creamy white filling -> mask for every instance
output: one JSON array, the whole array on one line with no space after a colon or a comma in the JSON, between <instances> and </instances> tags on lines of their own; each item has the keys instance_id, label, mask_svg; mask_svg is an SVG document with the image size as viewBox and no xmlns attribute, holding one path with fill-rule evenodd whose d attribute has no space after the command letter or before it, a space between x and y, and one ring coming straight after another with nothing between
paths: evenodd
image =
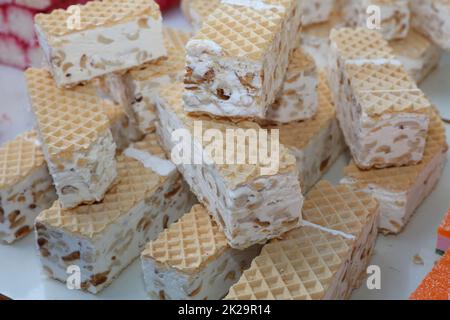
<instances>
[{"instance_id":1,"label":"creamy white filling","mask_svg":"<svg viewBox=\"0 0 450 320\"><path fill-rule=\"evenodd\" d=\"M173 173L176 169L175 165L172 162L153 155L151 153L136 149L132 147L128 147L123 153L127 156L133 158L141 162L146 168L150 169L155 172L161 176L167 176Z\"/></svg>"},{"instance_id":2,"label":"creamy white filling","mask_svg":"<svg viewBox=\"0 0 450 320\"><path fill-rule=\"evenodd\" d=\"M272 5L260 0L221 0L221 3L236 6L241 6L250 8L259 11L272 10L281 11L285 11L284 7L280 5Z\"/></svg>"},{"instance_id":3,"label":"creamy white filling","mask_svg":"<svg viewBox=\"0 0 450 320\"><path fill-rule=\"evenodd\" d=\"M34 221L37 215L42 211L49 208L57 198L56 193L53 187L53 182L48 172L46 164L44 164L39 167L35 168L32 173L9 189L0 190L0 209L2 212L2 218L0 222L0 242L13 243L17 238L16 232L25 227L29 227L30 232L33 229ZM17 210L19 213L14 220L12 218Z\"/></svg>"},{"instance_id":4,"label":"creamy white filling","mask_svg":"<svg viewBox=\"0 0 450 320\"><path fill-rule=\"evenodd\" d=\"M238 250L230 248L225 249L223 253L206 264L204 268L193 274L187 274L170 266L162 266L155 262L151 257L141 256L144 281L148 295L153 299L190 300L201 300L205 299L210 300L215 300L222 299L228 292L230 287L239 280L243 271L249 267L252 261L260 252L261 246L257 245L243 250Z\"/></svg>"},{"instance_id":5,"label":"creamy white filling","mask_svg":"<svg viewBox=\"0 0 450 320\"><path fill-rule=\"evenodd\" d=\"M148 27L141 27L137 21L131 21L107 27L101 26L94 29L72 33L64 36L47 38L45 33L36 24L36 30L40 44L44 51L49 66L57 85L69 85L92 79L99 76L116 71L123 70L154 60L166 55L166 50L164 46L162 32L162 20L149 17L147 21Z\"/></svg>"},{"instance_id":6,"label":"creamy white filling","mask_svg":"<svg viewBox=\"0 0 450 320\"><path fill-rule=\"evenodd\" d=\"M81 282L89 282L93 276L107 272L107 279L97 286L88 283L86 290L92 293L96 294L113 281L134 259L138 257L147 242L156 239L158 235L165 227L178 220L184 213L189 211L193 203L193 199L188 187L181 179L179 173L174 173L166 180L157 193L152 194L135 205L127 214L123 215L101 233L93 238L86 238L71 234L62 229L56 229L47 225L47 231L37 230L37 238L48 240L44 247L50 252L49 256L40 256L42 264L49 277L65 282L70 275L66 272L68 265L75 265L81 268ZM62 258L74 252L79 252L80 258L73 261L66 261ZM169 198L164 197L176 184L182 184L180 190Z\"/></svg>"},{"instance_id":7,"label":"creamy white filling","mask_svg":"<svg viewBox=\"0 0 450 320\"><path fill-rule=\"evenodd\" d=\"M52 162L45 145L43 145L43 150L47 160L49 170L53 178L59 201L64 208L72 208L82 203L98 201L102 200L105 193L117 176L115 156L116 146L113 140L111 132L108 130L94 142L89 150L74 152L72 159L64 161L61 160L64 168L61 171L60 167ZM85 162L85 166L78 166L79 161Z\"/></svg>"},{"instance_id":8,"label":"creamy white filling","mask_svg":"<svg viewBox=\"0 0 450 320\"><path fill-rule=\"evenodd\" d=\"M300 8L302 12L302 22L303 26L306 26L327 21L329 18L334 8L335 4L335 0L296 0L299 2Z\"/></svg>"}]
</instances>

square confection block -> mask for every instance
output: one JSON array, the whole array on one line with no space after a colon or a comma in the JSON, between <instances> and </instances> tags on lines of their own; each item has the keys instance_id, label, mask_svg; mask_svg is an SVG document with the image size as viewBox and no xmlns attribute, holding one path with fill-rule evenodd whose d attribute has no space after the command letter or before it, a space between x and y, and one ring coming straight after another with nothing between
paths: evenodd
<instances>
[{"instance_id":1,"label":"square confection block","mask_svg":"<svg viewBox=\"0 0 450 320\"><path fill-rule=\"evenodd\" d=\"M429 274L425 278L415 291L411 294L410 299L413 300L450 300L450 286L449 282L450 276L450 251L448 251L437 263Z\"/></svg>"},{"instance_id":2,"label":"square confection block","mask_svg":"<svg viewBox=\"0 0 450 320\"><path fill-rule=\"evenodd\" d=\"M302 22L303 26L307 26L319 23L325 22L331 17L332 13L335 8L336 2L335 0L296 0L299 2L300 8L302 12Z\"/></svg>"},{"instance_id":3,"label":"square confection block","mask_svg":"<svg viewBox=\"0 0 450 320\"><path fill-rule=\"evenodd\" d=\"M301 48L297 48L292 53L290 59L283 86L274 103L269 106L265 117L265 121L279 123L287 123L302 120L311 119L316 114L318 106L317 90L318 82L318 72L313 58Z\"/></svg>"},{"instance_id":4,"label":"square confection block","mask_svg":"<svg viewBox=\"0 0 450 320\"><path fill-rule=\"evenodd\" d=\"M337 233L354 240L354 244L348 269L349 277L342 285L341 289L349 294L355 289L359 288L361 285L374 250L378 233L380 210L379 203L370 195L360 191L354 191L351 187L344 185L339 185L335 186L326 181L321 181L306 195L303 211L305 225L314 225L329 231Z\"/></svg>"},{"instance_id":5,"label":"square confection block","mask_svg":"<svg viewBox=\"0 0 450 320\"><path fill-rule=\"evenodd\" d=\"M328 65L328 58L330 46L329 43L329 38L331 30L335 28L343 27L344 23L341 15L339 10L334 10L331 14L328 21L304 27L302 30L302 34L301 45L304 50L314 58L317 68L320 70L326 69Z\"/></svg>"},{"instance_id":6,"label":"square confection block","mask_svg":"<svg viewBox=\"0 0 450 320\"><path fill-rule=\"evenodd\" d=\"M110 0L91 1L84 5L65 10L55 10L48 14L38 14L35 18L35 25L39 41L49 68L58 86L72 86L112 72L122 71L165 56L166 52L163 41L161 13L157 4L152 0L138 0L132 1Z\"/></svg>"},{"instance_id":7,"label":"square confection block","mask_svg":"<svg viewBox=\"0 0 450 320\"><path fill-rule=\"evenodd\" d=\"M243 271L249 267L252 260L260 253L261 245L256 245L243 250L234 249L229 246L224 233L202 205L195 205L190 212L186 214L177 222L173 224L147 245L141 256L144 279L147 293L152 299L203 300L216 300L221 299L227 294L229 289L240 277Z\"/></svg>"},{"instance_id":8,"label":"square confection block","mask_svg":"<svg viewBox=\"0 0 450 320\"><path fill-rule=\"evenodd\" d=\"M372 23L376 23L370 19L373 12L368 12L367 10L374 6L379 8L380 12L380 25L378 30L386 40L401 39L406 37L410 28L410 15L409 0L343 0L342 9L343 16L349 26L356 27L367 27L368 20Z\"/></svg>"},{"instance_id":9,"label":"square confection block","mask_svg":"<svg viewBox=\"0 0 450 320\"><path fill-rule=\"evenodd\" d=\"M430 114L432 109L431 104L401 64L374 64L369 62L361 64L345 64L342 78L341 91L342 95L336 105L338 118L346 140L356 164L362 169L379 168L394 166L412 165L422 161L428 131Z\"/></svg>"},{"instance_id":10,"label":"square confection block","mask_svg":"<svg viewBox=\"0 0 450 320\"><path fill-rule=\"evenodd\" d=\"M437 113L434 112L430 122L430 127L423 159L419 164L411 166L387 168L383 169L361 170L352 162L344 170L344 176L342 183L348 184L356 190L365 192L371 195L379 201L380 205L380 230L385 233L392 233L396 234L402 231L416 209L433 190L442 175L443 170L447 157L448 146L446 142L445 126Z\"/></svg>"},{"instance_id":11,"label":"square confection block","mask_svg":"<svg viewBox=\"0 0 450 320\"><path fill-rule=\"evenodd\" d=\"M118 182L105 196L104 201L94 204L80 206L74 209L63 209L58 201L49 209L42 212L36 220L36 230L37 244L44 271L50 278L66 282L68 275L66 271L70 265L79 266L81 273L81 289L96 294L108 285L140 254L147 242L156 238L160 232L178 219L194 204L192 195L173 164L160 164L167 162L162 149L157 145L155 135L149 135L145 140L135 145L130 153L134 158L123 155L118 156ZM165 170L168 165L172 170ZM164 170L164 175L157 172Z\"/></svg>"},{"instance_id":12,"label":"square confection block","mask_svg":"<svg viewBox=\"0 0 450 320\"><path fill-rule=\"evenodd\" d=\"M425 35L442 48L447 51L450 51L450 21L448 17L450 16L450 0L416 0L411 2L412 18L412 26Z\"/></svg>"},{"instance_id":13,"label":"square confection block","mask_svg":"<svg viewBox=\"0 0 450 320\"><path fill-rule=\"evenodd\" d=\"M230 300L313 300L344 299L349 297L350 291L343 289L349 275L348 271L354 240L338 234L334 234L311 226L305 226L296 229L286 234L280 239L274 240L264 246L259 256L253 260L249 269L245 270L237 283L233 285L225 299Z\"/></svg>"},{"instance_id":14,"label":"square confection block","mask_svg":"<svg viewBox=\"0 0 450 320\"><path fill-rule=\"evenodd\" d=\"M436 251L439 254L443 255L447 251L450 249L450 208L448 212L438 229L438 238L437 242Z\"/></svg>"},{"instance_id":15,"label":"square confection block","mask_svg":"<svg viewBox=\"0 0 450 320\"><path fill-rule=\"evenodd\" d=\"M11 243L27 235L33 230L34 220L41 211L49 208L57 198L52 179L48 171L36 132L34 131L29 131L22 134L13 140L6 143L0 147L0 242Z\"/></svg>"},{"instance_id":16,"label":"square confection block","mask_svg":"<svg viewBox=\"0 0 450 320\"><path fill-rule=\"evenodd\" d=\"M373 252L377 234L378 204L373 198L362 193L354 192L349 188L344 186L333 186L325 180L317 184L308 194L305 200L304 211L306 216L303 227L295 229L272 241L264 246L260 255L254 259L249 269L245 271L239 281L231 287L229 294L225 299L275 299L279 300L292 299L307 300L346 299L350 298L352 291L360 286L362 277L365 272Z\"/></svg>"},{"instance_id":17,"label":"square confection block","mask_svg":"<svg viewBox=\"0 0 450 320\"><path fill-rule=\"evenodd\" d=\"M174 81L182 81L185 70L185 46L192 34L178 30L169 28L164 28L164 39L167 50L167 59L150 63L131 69L124 77L126 87L129 88L131 95L131 106L133 111L137 118L137 122L139 127L142 132L147 133L154 132L155 128L156 115L155 108L155 100L157 92L161 85L169 84Z\"/></svg>"},{"instance_id":18,"label":"square confection block","mask_svg":"<svg viewBox=\"0 0 450 320\"><path fill-rule=\"evenodd\" d=\"M401 62L408 72L417 83L421 82L438 66L442 53L440 48L424 36L413 29L411 29L407 37L403 39L390 41L389 44L392 48L397 58Z\"/></svg>"},{"instance_id":19,"label":"square confection block","mask_svg":"<svg viewBox=\"0 0 450 320\"><path fill-rule=\"evenodd\" d=\"M295 159L284 146L279 144L277 134L262 130L255 122L240 122L239 125L225 120L213 120L208 117L191 117L184 111L182 98L183 86L180 82L163 87L160 91L157 106L159 116L158 133L162 140L166 152L170 153L193 192L223 228L228 241L232 247L242 249L278 236L300 224L301 220L301 208L303 199L297 178L298 174ZM211 143L207 141L209 135L216 137L218 142L212 150ZM266 148L270 145L270 151Z\"/></svg>"},{"instance_id":20,"label":"square confection block","mask_svg":"<svg viewBox=\"0 0 450 320\"><path fill-rule=\"evenodd\" d=\"M44 155L55 185L60 204L64 208L73 208L80 204L100 201L117 176L115 156L116 148L110 129L110 123L106 114L103 100L97 97L95 89L91 86L78 86L72 89L59 89L48 71L41 69L27 69L26 77L31 105L37 121L37 127Z\"/></svg>"},{"instance_id":21,"label":"square confection block","mask_svg":"<svg viewBox=\"0 0 450 320\"><path fill-rule=\"evenodd\" d=\"M289 61L289 55L297 47L300 40L301 18L301 11L296 0L263 0L255 2L249 2L228 0L222 2L216 10L206 19L197 33L186 45L187 55L187 68L184 82L186 90L184 97L186 112L201 114L206 113L223 117L264 119L268 108L275 100L282 87Z\"/></svg>"},{"instance_id":22,"label":"square confection block","mask_svg":"<svg viewBox=\"0 0 450 320\"><path fill-rule=\"evenodd\" d=\"M313 118L305 121L273 126L264 126L264 128L271 129L279 129L280 141L295 156L299 175L299 179L302 192L306 194L311 188L327 171L346 147L343 135L340 129L336 115L336 110L332 101L330 90L328 86L325 74L321 71L318 89L318 98L319 104L317 112Z\"/></svg>"}]
</instances>

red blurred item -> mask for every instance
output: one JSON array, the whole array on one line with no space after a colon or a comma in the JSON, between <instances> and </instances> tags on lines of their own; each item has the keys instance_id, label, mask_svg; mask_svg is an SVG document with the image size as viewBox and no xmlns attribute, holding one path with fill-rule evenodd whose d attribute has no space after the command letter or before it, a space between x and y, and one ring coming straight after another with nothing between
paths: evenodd
<instances>
[{"instance_id":1,"label":"red blurred item","mask_svg":"<svg viewBox=\"0 0 450 320\"><path fill-rule=\"evenodd\" d=\"M180 0L154 0L159 4L161 11L164 11L171 8L176 6L179 4Z\"/></svg>"}]
</instances>

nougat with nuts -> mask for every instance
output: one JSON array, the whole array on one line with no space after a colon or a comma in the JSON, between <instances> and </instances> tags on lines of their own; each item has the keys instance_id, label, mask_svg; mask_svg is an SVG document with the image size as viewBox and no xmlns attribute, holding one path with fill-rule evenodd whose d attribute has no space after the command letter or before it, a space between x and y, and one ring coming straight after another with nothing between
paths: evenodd
<instances>
[{"instance_id":1,"label":"nougat with nuts","mask_svg":"<svg viewBox=\"0 0 450 320\"><path fill-rule=\"evenodd\" d=\"M52 207L42 212L36 220L36 240L44 272L48 277L64 282L68 280L67 268L73 265L81 270L81 284L79 289L95 294L101 291L113 281L133 260L137 258L147 242L156 238L158 234L179 218L190 209L194 202L192 195L173 164L165 158L164 153L157 143L155 135L149 135L141 142L137 143L118 157L118 182L105 196L102 202L80 206L74 209L64 209L57 200Z\"/></svg>"},{"instance_id":2,"label":"nougat with nuts","mask_svg":"<svg viewBox=\"0 0 450 320\"><path fill-rule=\"evenodd\" d=\"M57 198L52 179L48 171L44 156L38 138L37 132L33 130L24 133L12 140L0 146L0 242L11 243L26 236L33 230L34 220L41 211L49 208Z\"/></svg>"},{"instance_id":3,"label":"nougat with nuts","mask_svg":"<svg viewBox=\"0 0 450 320\"><path fill-rule=\"evenodd\" d=\"M61 89L57 87L49 72L43 69L29 69L25 72L32 109L36 117L38 134L42 144L42 149L55 185L61 207L66 208L72 208L83 203L90 203L102 200L104 195L113 182L117 175L115 158L116 148L110 128L110 122L106 114L104 106L105 101L99 98L94 87L90 86L78 86L71 89Z\"/></svg>"},{"instance_id":4,"label":"nougat with nuts","mask_svg":"<svg viewBox=\"0 0 450 320\"><path fill-rule=\"evenodd\" d=\"M242 249L278 236L289 230L298 226L301 221L301 210L303 199L297 178L298 174L295 159L284 146L279 144L276 132L264 130L254 122L241 122L237 124L224 120L214 120L207 116L201 117L191 117L184 111L182 97L183 87L182 83L175 83L161 88L157 102L159 120L157 131L163 142L163 147L169 153L200 202L204 205L223 229L229 243L234 248Z\"/></svg>"},{"instance_id":5,"label":"nougat with nuts","mask_svg":"<svg viewBox=\"0 0 450 320\"><path fill-rule=\"evenodd\" d=\"M212 14L206 19L197 33L186 45L187 55L187 62L186 73L184 81L186 90L184 94L185 108L186 112L202 114L206 113L222 117L264 119L268 108L274 101L283 84L289 61L289 55L298 45L300 40L301 18L301 12L297 0L260 0L251 2L226 0L222 2Z\"/></svg>"},{"instance_id":6,"label":"nougat with nuts","mask_svg":"<svg viewBox=\"0 0 450 320\"><path fill-rule=\"evenodd\" d=\"M152 299L169 300L215 300L222 299L227 293L229 289L240 277L243 271L249 267L251 262L259 253L261 246L256 245L243 250L233 249L228 245L225 235L219 226L202 205L195 205L190 212L185 214L180 220L166 229L154 240L148 243L141 255L141 260L146 291Z\"/></svg>"},{"instance_id":7,"label":"nougat with nuts","mask_svg":"<svg viewBox=\"0 0 450 320\"><path fill-rule=\"evenodd\" d=\"M152 0L136 0L132 1L112 0L90 1L85 5L73 6L65 10L59 9L47 14L38 14L35 18L35 26L39 42L50 70L58 86L72 86L112 72L122 71L165 56L166 52L163 41L161 13L157 4Z\"/></svg>"}]
</instances>

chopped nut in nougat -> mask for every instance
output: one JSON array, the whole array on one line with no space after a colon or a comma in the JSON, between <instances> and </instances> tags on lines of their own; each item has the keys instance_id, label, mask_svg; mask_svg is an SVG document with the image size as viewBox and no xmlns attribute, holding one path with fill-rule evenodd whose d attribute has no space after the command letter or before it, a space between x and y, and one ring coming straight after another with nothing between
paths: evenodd
<instances>
[{"instance_id":1,"label":"chopped nut in nougat","mask_svg":"<svg viewBox=\"0 0 450 320\"><path fill-rule=\"evenodd\" d=\"M355 192L345 186L334 186L327 182L321 181L306 196L304 206L305 219L302 226L286 233L280 237L271 241L263 247L260 255L253 260L249 269L245 270L238 282L232 286L225 300L261 300L265 299L286 300L312 300L345 299L350 298L352 291L361 285L361 277L365 272L373 252L377 233L377 224L379 211L377 202L369 196L361 192Z\"/></svg>"},{"instance_id":2,"label":"chopped nut in nougat","mask_svg":"<svg viewBox=\"0 0 450 320\"><path fill-rule=\"evenodd\" d=\"M49 72L43 69L27 69L26 77L31 105L37 120L37 129L49 171L53 178L60 204L64 208L72 208L83 203L90 203L102 200L105 193L113 182L117 175L115 157L116 147L110 129L110 124L104 108L106 102L98 97L93 86L78 86L71 89L58 89Z\"/></svg>"},{"instance_id":3,"label":"chopped nut in nougat","mask_svg":"<svg viewBox=\"0 0 450 320\"><path fill-rule=\"evenodd\" d=\"M333 97L336 105L338 118L347 143L350 149L356 165L363 169L391 167L416 164L422 159L427 135L431 108L431 104L409 75L401 63L393 58L391 49L377 32L363 29L344 29L332 30L331 41L329 77L333 90Z\"/></svg>"},{"instance_id":4,"label":"chopped nut in nougat","mask_svg":"<svg viewBox=\"0 0 450 320\"><path fill-rule=\"evenodd\" d=\"M380 205L380 230L384 233L400 233L408 222L410 218L418 207L432 191L438 182L441 176L446 162L448 147L446 141L445 127L442 121L436 112L433 113L430 123L428 136L423 158L419 164L410 166L381 169L364 170L360 170L354 163L350 163L344 170L344 178L341 182L349 185L356 190L365 192L371 195L379 201Z\"/></svg>"},{"instance_id":5,"label":"chopped nut in nougat","mask_svg":"<svg viewBox=\"0 0 450 320\"><path fill-rule=\"evenodd\" d=\"M265 117L267 122L286 123L309 119L313 118L317 112L318 104L317 92L318 78L318 74L314 60L310 55L304 52L302 48L296 48L291 55L283 86L275 102L269 107Z\"/></svg>"},{"instance_id":6,"label":"chopped nut in nougat","mask_svg":"<svg viewBox=\"0 0 450 320\"><path fill-rule=\"evenodd\" d=\"M72 86L112 72L122 71L165 56L166 52L163 41L161 13L157 4L152 0L136 0L132 1L114 0L105 0L101 1L90 1L85 5L73 6L65 10L59 9L47 14L38 14L35 18L35 26L39 41L48 65L58 87L65 86Z\"/></svg>"},{"instance_id":7,"label":"chopped nut in nougat","mask_svg":"<svg viewBox=\"0 0 450 320\"><path fill-rule=\"evenodd\" d=\"M190 212L186 214L178 221L165 230L154 240L147 244L141 255L141 259L146 290L152 299L203 300L203 299L216 300L223 298L227 293L231 285L238 281L243 271L249 267L251 262L259 253L261 246L256 245L243 250L233 249L228 245L225 235L204 207L200 205L195 205Z\"/></svg>"},{"instance_id":8,"label":"chopped nut in nougat","mask_svg":"<svg viewBox=\"0 0 450 320\"><path fill-rule=\"evenodd\" d=\"M155 135L148 135L145 140L134 145L122 155L118 156L118 182L105 196L102 202L80 206L74 209L63 209L58 201L49 209L42 212L36 220L36 239L43 268L49 277L64 282L68 279L67 267L71 265L78 266L81 270L81 289L96 294L112 282L140 253L147 242L156 238L161 231L180 218L185 212L189 211L194 202L194 198L173 165L165 158L163 150L157 144Z\"/></svg>"},{"instance_id":9,"label":"chopped nut in nougat","mask_svg":"<svg viewBox=\"0 0 450 320\"><path fill-rule=\"evenodd\" d=\"M410 2L412 13L412 26L429 38L436 44L446 51L450 51L450 1L446 0L416 0Z\"/></svg>"},{"instance_id":10,"label":"chopped nut in nougat","mask_svg":"<svg viewBox=\"0 0 450 320\"><path fill-rule=\"evenodd\" d=\"M280 137L280 142L295 156L299 175L299 179L302 192L306 194L317 181L323 176L336 160L346 147L345 142L336 115L336 110L332 101L331 94L324 72L321 72L318 88L318 109L313 118L304 121L278 125L269 125L263 127L269 129L279 129Z\"/></svg>"},{"instance_id":11,"label":"chopped nut in nougat","mask_svg":"<svg viewBox=\"0 0 450 320\"><path fill-rule=\"evenodd\" d=\"M380 10L380 32L386 40L401 39L406 37L410 28L410 15L409 0L343 0L342 7L343 16L349 26L354 27L367 27L368 21L371 22L376 23L376 21L371 21L370 19L374 12L368 12L369 6L377 6Z\"/></svg>"},{"instance_id":12,"label":"chopped nut in nougat","mask_svg":"<svg viewBox=\"0 0 450 320\"><path fill-rule=\"evenodd\" d=\"M301 208L303 199L298 180L298 175L295 158L284 146L279 144L276 133L269 130L262 130L255 122L242 122L238 125L225 120L214 120L208 117L191 117L184 111L182 97L183 87L182 83L175 83L163 87L160 91L157 103L159 122L157 128L165 149L171 155L193 192L208 210L223 229L230 245L234 248L242 249L278 236L300 224L301 220ZM206 137L201 141L197 140L210 134L218 139L223 138L223 144L219 143L215 156L211 150L211 144Z\"/></svg>"},{"instance_id":13,"label":"chopped nut in nougat","mask_svg":"<svg viewBox=\"0 0 450 320\"><path fill-rule=\"evenodd\" d=\"M185 110L190 113L209 114L225 117L264 119L268 108L275 100L282 87L289 62L289 55L300 43L301 13L297 0L258 0L252 2L227 0L222 2L212 14L206 19L197 33L186 45L187 55L187 62L186 73L184 81L186 90L183 96L185 103Z\"/></svg>"},{"instance_id":14,"label":"chopped nut in nougat","mask_svg":"<svg viewBox=\"0 0 450 320\"><path fill-rule=\"evenodd\" d=\"M414 80L418 83L422 82L438 65L441 57L442 52L440 48L425 37L413 29L410 29L408 36L404 39L390 41L389 44L393 49L394 53Z\"/></svg>"},{"instance_id":15,"label":"chopped nut in nougat","mask_svg":"<svg viewBox=\"0 0 450 320\"><path fill-rule=\"evenodd\" d=\"M328 21L334 9L336 4L336 0L298 0L302 14L302 26L309 26L315 24L322 23Z\"/></svg>"},{"instance_id":16,"label":"chopped nut in nougat","mask_svg":"<svg viewBox=\"0 0 450 320\"><path fill-rule=\"evenodd\" d=\"M24 133L12 140L0 146L0 242L11 243L29 234L33 229L34 221L37 215L42 211L50 207L57 198L52 179L48 171L36 131L29 131Z\"/></svg>"}]
</instances>

